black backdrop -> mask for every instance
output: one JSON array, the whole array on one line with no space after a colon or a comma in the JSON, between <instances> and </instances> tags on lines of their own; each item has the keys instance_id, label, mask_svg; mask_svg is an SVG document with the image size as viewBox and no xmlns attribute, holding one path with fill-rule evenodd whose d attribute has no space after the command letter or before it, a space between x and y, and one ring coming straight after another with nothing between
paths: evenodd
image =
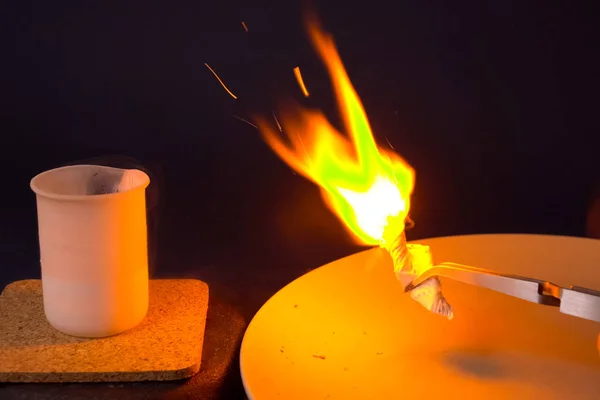
<instances>
[{"instance_id":1,"label":"black backdrop","mask_svg":"<svg viewBox=\"0 0 600 400\"><path fill-rule=\"evenodd\" d=\"M34 195L29 191L29 178L43 170L90 157L123 155L135 158L153 174L152 194L158 194L158 205L152 209L153 276L196 276L209 281L214 291L241 305L248 318L274 290L307 270L357 250L333 216L325 208L315 187L293 173L273 155L253 128L232 117L257 110L269 112L278 95L299 95L291 70L300 63L315 104L335 118L329 83L301 28L300 3L279 1L51 2L40 0L4 2L0 15L0 123L3 190L0 199L0 287L14 279L39 276ZM596 2L533 0L358 2L327 1L315 2L325 25L334 35L353 83L363 100L378 140L384 144L386 138L418 171L410 239L428 236L491 232L525 232L584 235L586 210L600 179L598 97L600 90ZM232 100L205 67L207 61L240 98Z\"/></svg>"}]
</instances>

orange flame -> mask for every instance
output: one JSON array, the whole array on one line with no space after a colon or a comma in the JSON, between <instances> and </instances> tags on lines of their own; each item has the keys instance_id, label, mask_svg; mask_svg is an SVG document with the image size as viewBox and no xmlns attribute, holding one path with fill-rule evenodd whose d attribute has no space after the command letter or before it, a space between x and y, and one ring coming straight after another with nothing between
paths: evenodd
<instances>
[{"instance_id":1,"label":"orange flame","mask_svg":"<svg viewBox=\"0 0 600 400\"><path fill-rule=\"evenodd\" d=\"M397 224L396 235L404 230L404 220L410 209L410 198L414 185L414 171L402 158L393 152L378 147L373 137L368 119L359 98L348 77L332 37L321 29L315 19L310 19L306 26L313 46L324 64L332 81L344 127L350 137L340 133L331 125L322 112L303 108L297 104L284 110L280 115L283 132L287 140L263 118L256 118L257 124L265 140L278 156L300 174L318 185L327 204L360 243L370 245L380 244L385 240L384 231L390 223Z\"/></svg>"}]
</instances>

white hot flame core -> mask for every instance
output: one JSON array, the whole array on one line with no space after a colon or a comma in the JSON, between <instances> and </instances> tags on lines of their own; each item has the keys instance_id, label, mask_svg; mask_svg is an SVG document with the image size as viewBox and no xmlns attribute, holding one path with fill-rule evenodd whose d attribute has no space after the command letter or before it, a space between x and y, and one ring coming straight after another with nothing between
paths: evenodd
<instances>
[{"instance_id":1,"label":"white hot flame core","mask_svg":"<svg viewBox=\"0 0 600 400\"><path fill-rule=\"evenodd\" d=\"M379 240L383 238L389 217L406 213L406 202L402 197L399 188L391 181L381 176L377 176L368 191L361 193L341 188L338 189L341 195L352 205L358 224L364 232L374 239Z\"/></svg>"}]
</instances>

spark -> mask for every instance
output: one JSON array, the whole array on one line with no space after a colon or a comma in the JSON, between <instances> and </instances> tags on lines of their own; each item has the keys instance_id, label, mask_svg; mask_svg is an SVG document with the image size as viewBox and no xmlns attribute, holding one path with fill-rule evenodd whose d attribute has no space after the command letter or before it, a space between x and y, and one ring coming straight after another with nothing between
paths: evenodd
<instances>
[{"instance_id":1,"label":"spark","mask_svg":"<svg viewBox=\"0 0 600 400\"><path fill-rule=\"evenodd\" d=\"M278 120L274 111L272 111L272 114L275 121L279 130L282 133L283 132L282 127Z\"/></svg>"},{"instance_id":2,"label":"spark","mask_svg":"<svg viewBox=\"0 0 600 400\"><path fill-rule=\"evenodd\" d=\"M298 84L301 90L305 97L309 97L309 93L304 82L303 78L301 74L300 67L296 66L293 71Z\"/></svg>"},{"instance_id":3,"label":"spark","mask_svg":"<svg viewBox=\"0 0 600 400\"><path fill-rule=\"evenodd\" d=\"M386 135L385 139L386 141L389 145L391 149L395 151L395 149L392 144L387 137Z\"/></svg>"},{"instance_id":4,"label":"spark","mask_svg":"<svg viewBox=\"0 0 600 400\"><path fill-rule=\"evenodd\" d=\"M313 163L312 162L311 158L305 146L301 136L297 134L300 143L305 153L307 159L309 163ZM272 115L279 131L283 134L283 130L281 125L274 111L272 111Z\"/></svg>"},{"instance_id":5,"label":"spark","mask_svg":"<svg viewBox=\"0 0 600 400\"><path fill-rule=\"evenodd\" d=\"M224 89L226 90L229 95L235 99L237 99L237 96L230 91L221 79L217 74L208 64L209 63L204 63L205 66L209 69L219 82Z\"/></svg>"},{"instance_id":6,"label":"spark","mask_svg":"<svg viewBox=\"0 0 600 400\"><path fill-rule=\"evenodd\" d=\"M246 123L251 126L257 129L259 128L254 124L238 116L234 115L233 116L233 117L241 121Z\"/></svg>"},{"instance_id":7,"label":"spark","mask_svg":"<svg viewBox=\"0 0 600 400\"><path fill-rule=\"evenodd\" d=\"M248 32L248 28L245 22L243 21L241 21L242 26L246 32Z\"/></svg>"}]
</instances>

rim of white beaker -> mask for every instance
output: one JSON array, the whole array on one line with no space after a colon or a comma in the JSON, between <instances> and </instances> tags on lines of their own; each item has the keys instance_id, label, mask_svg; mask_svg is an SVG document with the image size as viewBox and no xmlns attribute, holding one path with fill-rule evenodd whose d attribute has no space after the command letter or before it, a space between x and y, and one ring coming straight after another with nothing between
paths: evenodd
<instances>
[{"instance_id":1,"label":"rim of white beaker","mask_svg":"<svg viewBox=\"0 0 600 400\"><path fill-rule=\"evenodd\" d=\"M146 189L150 183L150 178L144 171L137 169L126 169L100 165L86 164L80 164L76 165L70 165L51 169L38 174L31 179L30 184L31 190L37 195L58 200L69 200L73 201L84 200L88 201L91 200L96 200L105 199L109 197L121 195L128 192L140 189ZM82 167L93 167L102 169L119 170L123 171L134 170L142 174L145 180L139 185L126 191L102 194L84 195L71 195L51 193L39 188L36 183L41 177L55 172L60 170L67 169L79 168Z\"/></svg>"}]
</instances>

